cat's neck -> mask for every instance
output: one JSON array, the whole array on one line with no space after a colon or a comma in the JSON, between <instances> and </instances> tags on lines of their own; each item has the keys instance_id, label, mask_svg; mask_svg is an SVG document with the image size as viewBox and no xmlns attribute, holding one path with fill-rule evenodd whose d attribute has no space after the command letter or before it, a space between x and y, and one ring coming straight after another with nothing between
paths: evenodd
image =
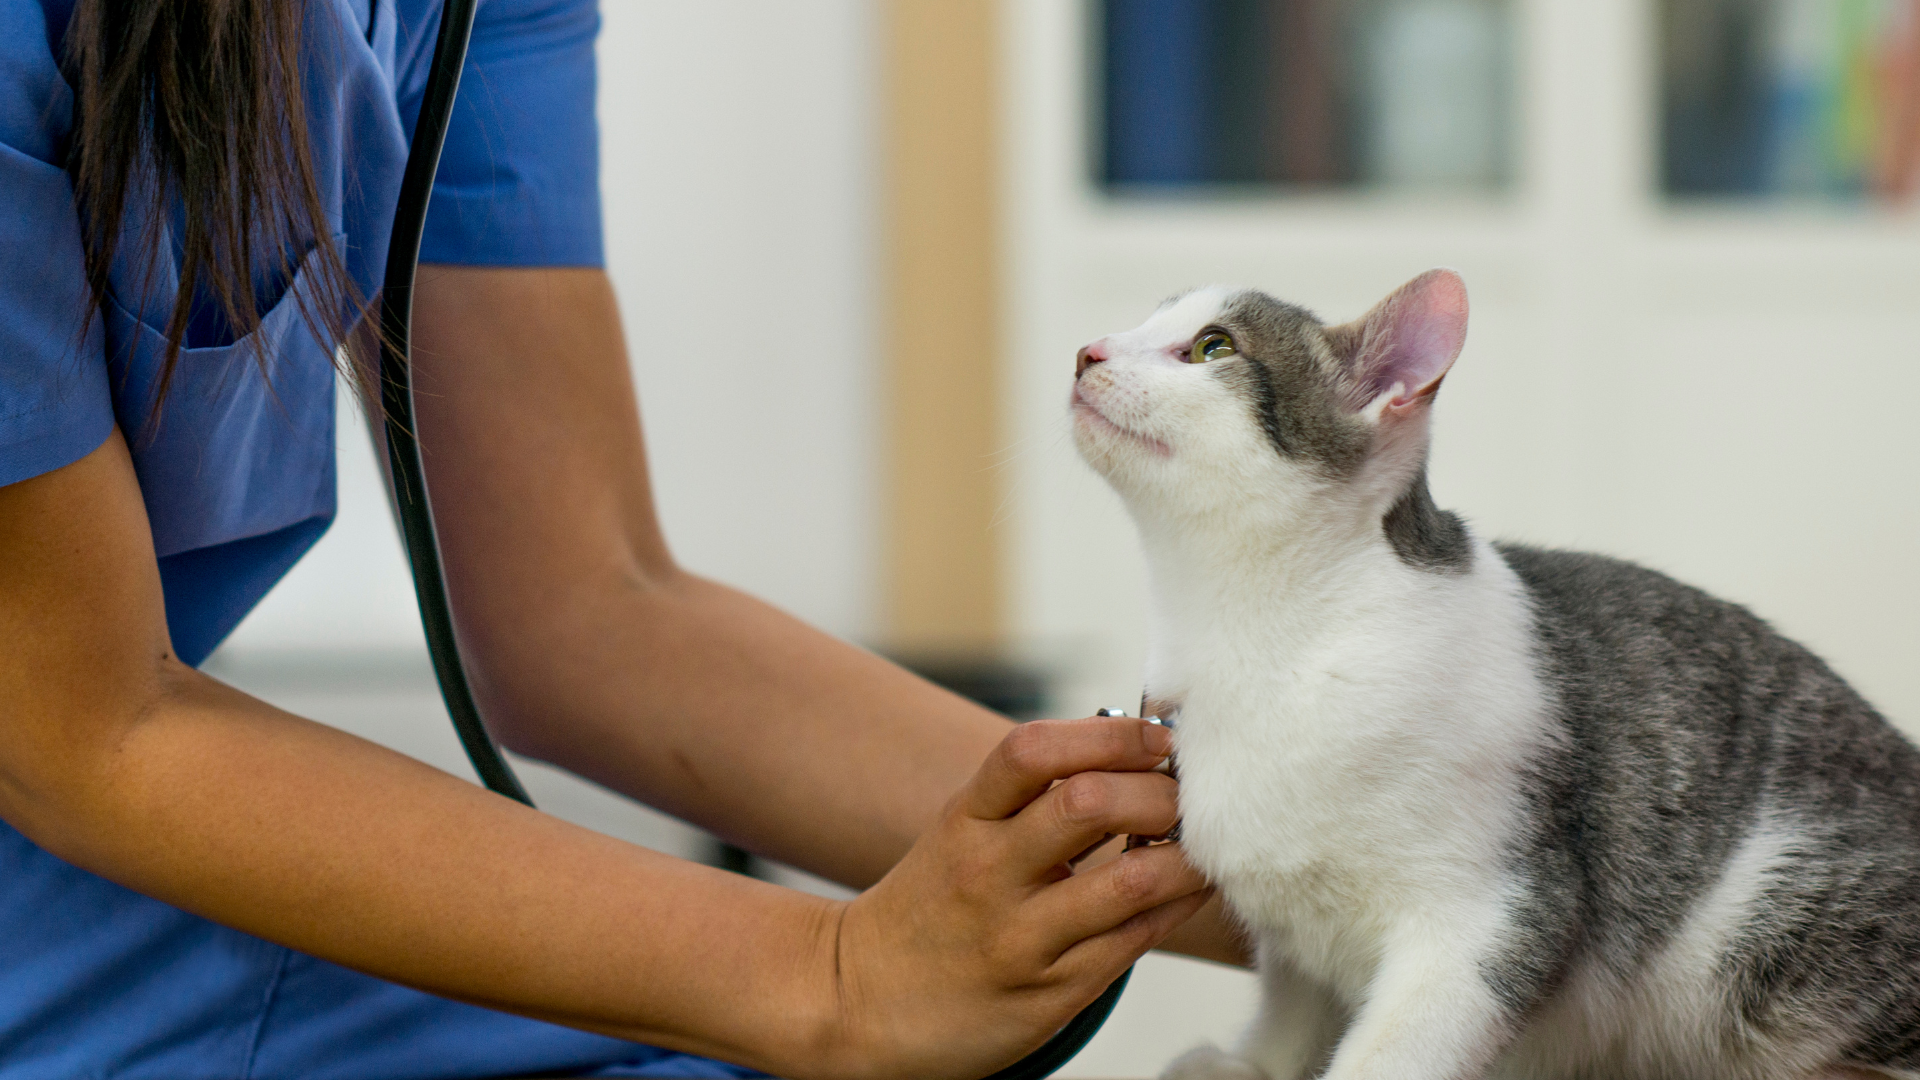
<instances>
[{"instance_id":1,"label":"cat's neck","mask_svg":"<svg viewBox=\"0 0 1920 1080\"><path fill-rule=\"evenodd\" d=\"M1252 618L1270 622L1280 610L1297 614L1302 620L1321 621L1330 612L1348 608L1362 596L1373 598L1414 587L1399 570L1384 540L1349 529L1327 528L1311 536L1205 537L1171 531L1158 534L1143 529L1143 540L1156 616L1171 629L1196 631L1207 625L1232 624Z\"/></svg>"},{"instance_id":2,"label":"cat's neck","mask_svg":"<svg viewBox=\"0 0 1920 1080\"><path fill-rule=\"evenodd\" d=\"M1283 631L1298 643L1352 632L1356 623L1405 620L1427 607L1446 604L1456 591L1478 587L1473 540L1458 518L1434 508L1422 476L1388 511L1356 513L1340 508L1284 520L1258 518L1140 522L1157 637L1193 642L1252 625Z\"/></svg>"}]
</instances>

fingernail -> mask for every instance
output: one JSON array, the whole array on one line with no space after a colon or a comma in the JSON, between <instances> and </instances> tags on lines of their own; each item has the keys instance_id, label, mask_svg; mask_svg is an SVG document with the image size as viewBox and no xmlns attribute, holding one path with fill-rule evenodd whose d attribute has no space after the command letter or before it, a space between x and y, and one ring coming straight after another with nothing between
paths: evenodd
<instances>
[{"instance_id":1,"label":"fingernail","mask_svg":"<svg viewBox=\"0 0 1920 1080\"><path fill-rule=\"evenodd\" d=\"M1173 744L1173 732L1163 726L1150 724L1145 726L1144 742L1147 748L1158 756L1163 757L1168 756L1171 752Z\"/></svg>"}]
</instances>

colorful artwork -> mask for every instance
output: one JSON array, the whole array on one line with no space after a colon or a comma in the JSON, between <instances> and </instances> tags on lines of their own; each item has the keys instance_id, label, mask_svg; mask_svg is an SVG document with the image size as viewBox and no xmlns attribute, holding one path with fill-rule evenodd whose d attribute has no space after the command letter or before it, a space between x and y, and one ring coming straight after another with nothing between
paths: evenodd
<instances>
[{"instance_id":1,"label":"colorful artwork","mask_svg":"<svg viewBox=\"0 0 1920 1080\"><path fill-rule=\"evenodd\" d=\"M1666 0L1662 24L1665 188L1671 195L1773 195L1898 203L1912 199L1920 169L1920 0Z\"/></svg>"}]
</instances>

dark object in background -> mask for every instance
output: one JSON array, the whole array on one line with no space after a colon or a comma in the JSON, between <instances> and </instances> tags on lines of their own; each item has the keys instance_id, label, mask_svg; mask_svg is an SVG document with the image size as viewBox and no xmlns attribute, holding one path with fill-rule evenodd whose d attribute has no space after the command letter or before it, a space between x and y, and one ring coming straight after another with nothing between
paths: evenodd
<instances>
[{"instance_id":1,"label":"dark object in background","mask_svg":"<svg viewBox=\"0 0 1920 1080\"><path fill-rule=\"evenodd\" d=\"M1125 2L1104 3L1105 179L1111 182L1156 183L1199 183L1222 178L1207 157L1207 148L1216 142L1219 134L1208 124L1214 113L1215 92L1206 72L1206 58L1216 32L1211 4ZM1152 72L1150 77L1128 78L1119 73Z\"/></svg>"},{"instance_id":2,"label":"dark object in background","mask_svg":"<svg viewBox=\"0 0 1920 1080\"><path fill-rule=\"evenodd\" d=\"M1896 203L1911 199L1920 175L1920 0L1662 0L1659 23L1662 180L1665 193L1674 196L1774 196Z\"/></svg>"},{"instance_id":3,"label":"dark object in background","mask_svg":"<svg viewBox=\"0 0 1920 1080\"><path fill-rule=\"evenodd\" d=\"M889 656L897 663L925 679L1012 719L1022 721L1037 718L1047 710L1051 681L1039 670L991 653L972 654L910 654Z\"/></svg>"},{"instance_id":4,"label":"dark object in background","mask_svg":"<svg viewBox=\"0 0 1920 1080\"><path fill-rule=\"evenodd\" d=\"M1337 37L1330 0L1108 0L1103 6L1105 180L1111 184L1322 183L1352 180L1355 175L1348 97L1335 88Z\"/></svg>"},{"instance_id":5,"label":"dark object in background","mask_svg":"<svg viewBox=\"0 0 1920 1080\"><path fill-rule=\"evenodd\" d=\"M1667 194L1758 194L1767 187L1767 76L1762 64L1766 29L1763 7L1752 0L1668 0L1662 5L1660 31L1663 182Z\"/></svg>"},{"instance_id":6,"label":"dark object in background","mask_svg":"<svg viewBox=\"0 0 1920 1080\"><path fill-rule=\"evenodd\" d=\"M759 858L743 848L717 840L712 840L709 849L699 861L710 866L751 877L764 879L768 876L760 864Z\"/></svg>"},{"instance_id":7,"label":"dark object in background","mask_svg":"<svg viewBox=\"0 0 1920 1080\"><path fill-rule=\"evenodd\" d=\"M1281 140L1268 136L1267 129L1280 123L1269 95L1269 21L1269 3L1257 0L1114 0L1105 4L1104 34L1106 179L1126 183L1251 183L1269 179L1292 179ZM1302 9L1316 5L1312 0L1283 5Z\"/></svg>"},{"instance_id":8,"label":"dark object in background","mask_svg":"<svg viewBox=\"0 0 1920 1080\"><path fill-rule=\"evenodd\" d=\"M1102 0L1097 6L1100 53L1098 180L1111 189L1377 184L1388 187L1497 189L1510 175L1510 0Z\"/></svg>"}]
</instances>

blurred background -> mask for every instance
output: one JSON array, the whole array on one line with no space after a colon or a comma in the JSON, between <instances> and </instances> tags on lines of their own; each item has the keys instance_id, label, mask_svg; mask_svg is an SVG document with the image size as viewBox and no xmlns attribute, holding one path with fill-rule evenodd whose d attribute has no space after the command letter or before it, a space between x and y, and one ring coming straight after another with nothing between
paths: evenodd
<instances>
[{"instance_id":1,"label":"blurred background","mask_svg":"<svg viewBox=\"0 0 1920 1080\"><path fill-rule=\"evenodd\" d=\"M1144 619L1142 566L1119 503L1072 452L1063 408L1078 345L1139 322L1164 295L1207 281L1253 285L1345 321L1424 268L1456 266L1473 292L1472 332L1438 407L1433 467L1435 497L1491 535L1628 556L1745 603L1823 655L1899 725L1920 734L1920 207L1920 0L851 0L619 1L605 5L599 107L610 270L621 294L662 516L678 559L1014 713L1074 715L1137 702ZM358 414L343 407L339 522L208 665L267 699L465 773L428 672L404 566ZM1255 1001L1251 976L1194 961L1149 957L1109 1026L1065 1076L1147 1076L1199 1039L1231 1040ZM719 846L695 830L548 769L523 766L542 807L634 841L824 891L832 886Z\"/></svg>"}]
</instances>

